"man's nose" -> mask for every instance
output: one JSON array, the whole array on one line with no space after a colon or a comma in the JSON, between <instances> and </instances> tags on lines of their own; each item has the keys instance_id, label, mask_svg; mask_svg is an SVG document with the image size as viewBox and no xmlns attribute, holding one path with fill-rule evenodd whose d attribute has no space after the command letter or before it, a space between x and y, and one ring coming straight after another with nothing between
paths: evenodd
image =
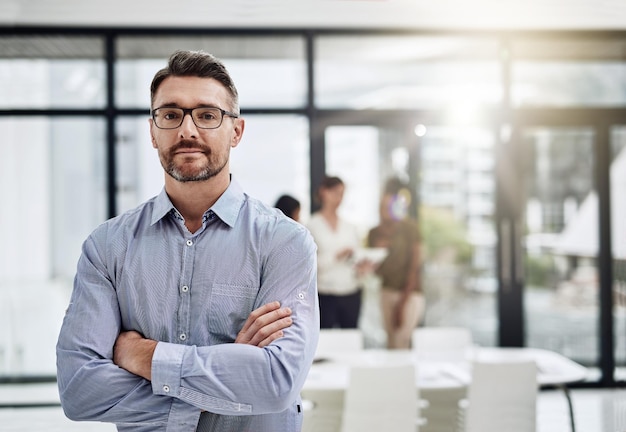
<instances>
[{"instance_id":1,"label":"man's nose","mask_svg":"<svg viewBox=\"0 0 626 432\"><path fill-rule=\"evenodd\" d=\"M193 120L191 113L185 113L183 117L182 122L179 128L179 133L182 138L197 137L198 130Z\"/></svg>"}]
</instances>

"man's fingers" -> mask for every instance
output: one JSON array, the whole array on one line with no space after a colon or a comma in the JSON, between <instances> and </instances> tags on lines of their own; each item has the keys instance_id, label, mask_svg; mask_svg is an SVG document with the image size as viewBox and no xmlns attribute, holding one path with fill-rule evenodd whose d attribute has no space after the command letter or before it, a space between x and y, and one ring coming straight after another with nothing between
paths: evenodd
<instances>
[{"instance_id":1,"label":"man's fingers","mask_svg":"<svg viewBox=\"0 0 626 432\"><path fill-rule=\"evenodd\" d=\"M281 330L272 334L257 345L258 347L262 348L268 345L275 340L281 338L284 334L282 330Z\"/></svg>"},{"instance_id":2,"label":"man's fingers","mask_svg":"<svg viewBox=\"0 0 626 432\"><path fill-rule=\"evenodd\" d=\"M290 311L281 310L277 310L264 315L255 321L255 322L243 336L244 343L248 343L252 345L258 345L273 334L282 330L288 327L292 324L292 319L289 315L284 317L284 313L290 313Z\"/></svg>"},{"instance_id":3,"label":"man's fingers","mask_svg":"<svg viewBox=\"0 0 626 432\"><path fill-rule=\"evenodd\" d=\"M288 308L278 308L280 309L273 310L262 315L252 321L246 332L251 335L256 333L268 326L271 326L280 321L291 316L291 310Z\"/></svg>"},{"instance_id":4,"label":"man's fingers","mask_svg":"<svg viewBox=\"0 0 626 432\"><path fill-rule=\"evenodd\" d=\"M289 308L276 308L277 301L272 303L262 306L251 313L243 329L239 333L235 341L237 343L244 343L259 346L265 346L283 335L282 330L288 327L292 324L291 311Z\"/></svg>"},{"instance_id":5,"label":"man's fingers","mask_svg":"<svg viewBox=\"0 0 626 432\"><path fill-rule=\"evenodd\" d=\"M280 308L280 304L277 300L273 302L267 303L251 312L242 329L241 332L247 332L248 330L255 322L260 317L266 314L276 310Z\"/></svg>"},{"instance_id":6,"label":"man's fingers","mask_svg":"<svg viewBox=\"0 0 626 432\"><path fill-rule=\"evenodd\" d=\"M258 346L264 341L268 338L275 336L273 340L277 338L282 336L282 330L290 326L293 322L291 317L288 316L269 323L260 328L252 337L250 343ZM276 337L276 333L280 333L280 335Z\"/></svg>"}]
</instances>

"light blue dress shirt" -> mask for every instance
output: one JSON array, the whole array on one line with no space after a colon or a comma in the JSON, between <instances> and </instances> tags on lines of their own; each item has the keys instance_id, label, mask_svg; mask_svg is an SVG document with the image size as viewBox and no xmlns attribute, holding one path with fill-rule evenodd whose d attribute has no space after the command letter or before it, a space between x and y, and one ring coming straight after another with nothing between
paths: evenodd
<instances>
[{"instance_id":1,"label":"light blue dress shirt","mask_svg":"<svg viewBox=\"0 0 626 432\"><path fill-rule=\"evenodd\" d=\"M85 240L69 306L65 316L57 345L58 386L64 411L70 419L115 422L119 431L183 431L258 432L301 431L302 415L299 394L313 359L319 333L319 317L316 284L316 246L306 228L286 217L280 212L246 195L232 179L230 186L205 215L201 229L191 235L165 191L135 209L103 223ZM251 311L275 299L292 309L293 324L284 331L284 336L263 348L233 343ZM151 382L121 369L112 362L114 344L119 332L133 329L147 338L159 341L153 356Z\"/></svg>"}]
</instances>

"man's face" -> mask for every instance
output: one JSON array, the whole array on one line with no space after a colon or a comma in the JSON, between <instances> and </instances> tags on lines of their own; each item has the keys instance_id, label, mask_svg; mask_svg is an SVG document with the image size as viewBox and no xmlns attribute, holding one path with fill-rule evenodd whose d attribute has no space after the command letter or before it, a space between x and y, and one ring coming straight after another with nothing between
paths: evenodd
<instances>
[{"instance_id":1,"label":"man's face","mask_svg":"<svg viewBox=\"0 0 626 432\"><path fill-rule=\"evenodd\" d=\"M230 148L237 146L242 136L244 125L243 119L225 116L219 128L213 129L201 129L195 125L190 115L185 115L182 123L177 129L160 129L154 124L154 120L150 118L150 130L153 147L157 149L162 166L169 175L180 182L199 181L207 180L219 174L229 175L228 167ZM153 108L166 107L192 108L209 106L231 111L230 97L226 89L217 81L211 78L187 77L168 77L160 85L154 97Z\"/></svg>"}]
</instances>

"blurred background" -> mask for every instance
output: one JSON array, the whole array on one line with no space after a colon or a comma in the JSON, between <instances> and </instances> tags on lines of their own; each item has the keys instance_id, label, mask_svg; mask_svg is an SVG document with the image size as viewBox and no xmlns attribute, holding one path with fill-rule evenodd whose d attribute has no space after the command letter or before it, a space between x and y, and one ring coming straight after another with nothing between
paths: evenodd
<instances>
[{"instance_id":1,"label":"blurred background","mask_svg":"<svg viewBox=\"0 0 626 432\"><path fill-rule=\"evenodd\" d=\"M247 122L243 141L231 154L231 170L248 193L270 204L286 192L301 200L303 223L315 208L313 193L324 174L338 175L347 183L342 215L357 225L364 236L378 221L378 204L383 181L393 174L409 182L417 199L410 208L422 228L424 258L422 279L427 302L423 325L469 327L477 344L484 346L527 346L555 350L593 370L585 385L607 387L623 384L626 361L626 39L626 4L622 1L537 1L313 0L149 1L3 0L0 11L0 382L34 382L55 380L55 343L70 292L82 241L99 224L160 192L163 173L148 136L149 82L174 49L206 50L224 61L239 88L242 113ZM381 346L383 334L373 295L365 304L362 322L368 347Z\"/></svg>"}]
</instances>

